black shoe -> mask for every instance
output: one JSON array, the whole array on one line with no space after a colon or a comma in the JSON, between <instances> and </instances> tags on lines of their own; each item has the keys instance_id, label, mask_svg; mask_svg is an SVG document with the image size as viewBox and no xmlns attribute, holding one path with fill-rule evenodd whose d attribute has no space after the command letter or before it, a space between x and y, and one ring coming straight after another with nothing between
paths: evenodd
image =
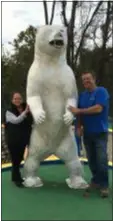
<instances>
[{"instance_id":1,"label":"black shoe","mask_svg":"<svg viewBox=\"0 0 113 221\"><path fill-rule=\"evenodd\" d=\"M23 182L17 181L15 182L14 182L17 187L22 188L25 186L21 183Z\"/></svg>"},{"instance_id":2,"label":"black shoe","mask_svg":"<svg viewBox=\"0 0 113 221\"><path fill-rule=\"evenodd\" d=\"M18 180L19 182L23 183L21 182L24 182L24 179L20 177ZM17 179L12 178L12 182L16 182L17 180Z\"/></svg>"},{"instance_id":3,"label":"black shoe","mask_svg":"<svg viewBox=\"0 0 113 221\"><path fill-rule=\"evenodd\" d=\"M20 182L22 182L23 184L24 180L23 178L22 178L20 178Z\"/></svg>"}]
</instances>

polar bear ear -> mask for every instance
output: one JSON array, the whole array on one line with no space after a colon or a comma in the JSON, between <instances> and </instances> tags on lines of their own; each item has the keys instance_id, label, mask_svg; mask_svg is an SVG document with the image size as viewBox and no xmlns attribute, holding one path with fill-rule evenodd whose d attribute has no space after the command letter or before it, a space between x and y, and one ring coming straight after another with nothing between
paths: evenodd
<instances>
[{"instance_id":1,"label":"polar bear ear","mask_svg":"<svg viewBox=\"0 0 113 221\"><path fill-rule=\"evenodd\" d=\"M36 33L38 33L41 26L36 26Z\"/></svg>"},{"instance_id":2,"label":"polar bear ear","mask_svg":"<svg viewBox=\"0 0 113 221\"><path fill-rule=\"evenodd\" d=\"M39 25L41 26L36 26L36 32L38 35L39 30L46 25Z\"/></svg>"}]
</instances>

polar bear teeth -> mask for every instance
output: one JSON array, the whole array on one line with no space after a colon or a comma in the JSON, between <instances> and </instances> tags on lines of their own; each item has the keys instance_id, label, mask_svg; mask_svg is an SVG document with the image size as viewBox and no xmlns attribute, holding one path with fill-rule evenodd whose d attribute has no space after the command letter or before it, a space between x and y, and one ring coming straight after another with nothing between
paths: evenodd
<instances>
[{"instance_id":1,"label":"polar bear teeth","mask_svg":"<svg viewBox=\"0 0 113 221\"><path fill-rule=\"evenodd\" d=\"M59 46L63 46L64 44L63 40L54 40L50 41L50 44L53 45Z\"/></svg>"}]
</instances>

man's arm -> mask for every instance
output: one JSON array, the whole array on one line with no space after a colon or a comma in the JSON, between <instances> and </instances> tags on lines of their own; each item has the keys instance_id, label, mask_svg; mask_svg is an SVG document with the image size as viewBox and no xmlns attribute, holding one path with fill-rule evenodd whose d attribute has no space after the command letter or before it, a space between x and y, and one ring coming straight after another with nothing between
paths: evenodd
<instances>
[{"instance_id":1,"label":"man's arm","mask_svg":"<svg viewBox=\"0 0 113 221\"><path fill-rule=\"evenodd\" d=\"M99 88L99 89L96 95L95 105L91 107L80 110L81 114L97 114L102 112L104 106L106 106L109 98L109 95L107 91L104 87L103 87Z\"/></svg>"},{"instance_id":2,"label":"man's arm","mask_svg":"<svg viewBox=\"0 0 113 221\"><path fill-rule=\"evenodd\" d=\"M108 91L103 87L99 88L99 89L96 96L95 105L86 109L83 109L83 114L92 114L101 113L103 109L103 107L107 105L109 97Z\"/></svg>"},{"instance_id":3,"label":"man's arm","mask_svg":"<svg viewBox=\"0 0 113 221\"><path fill-rule=\"evenodd\" d=\"M77 115L84 114L89 114L87 115L94 114L101 113L103 109L103 106L102 106L98 104L91 107L87 108L76 108L72 106L69 107L69 109L73 114Z\"/></svg>"},{"instance_id":4,"label":"man's arm","mask_svg":"<svg viewBox=\"0 0 113 221\"><path fill-rule=\"evenodd\" d=\"M80 109L80 114L94 114L101 113L103 109L103 106L99 104L97 104L93 106L92 107Z\"/></svg>"},{"instance_id":5,"label":"man's arm","mask_svg":"<svg viewBox=\"0 0 113 221\"><path fill-rule=\"evenodd\" d=\"M102 112L104 106L106 106L109 98L109 95L106 89L104 88L100 88L97 94L96 95L95 105L92 106L88 108L75 108L71 106L69 108L71 112L77 115L82 114L89 114L87 115L93 114L97 114Z\"/></svg>"}]
</instances>

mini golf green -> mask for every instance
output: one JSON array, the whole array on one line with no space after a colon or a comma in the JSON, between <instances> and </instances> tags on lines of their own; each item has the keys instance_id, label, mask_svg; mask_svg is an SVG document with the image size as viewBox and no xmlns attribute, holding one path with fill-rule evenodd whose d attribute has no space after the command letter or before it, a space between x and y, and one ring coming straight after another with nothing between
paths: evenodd
<instances>
[{"instance_id":1,"label":"mini golf green","mask_svg":"<svg viewBox=\"0 0 113 221\"><path fill-rule=\"evenodd\" d=\"M88 198L83 197L84 190L74 190L68 188L65 182L65 178L67 178L67 171L64 165L44 165L40 167L40 175L44 182L44 186L39 188L17 188L10 180L10 171L6 171L2 172L2 220L62 220L112 220L112 194L109 198L103 199L99 196L99 192L97 191L92 192ZM91 175L89 171L88 166L84 166L85 170L85 176L88 182ZM110 180L110 185L112 185L112 170L109 170Z\"/></svg>"}]
</instances>

